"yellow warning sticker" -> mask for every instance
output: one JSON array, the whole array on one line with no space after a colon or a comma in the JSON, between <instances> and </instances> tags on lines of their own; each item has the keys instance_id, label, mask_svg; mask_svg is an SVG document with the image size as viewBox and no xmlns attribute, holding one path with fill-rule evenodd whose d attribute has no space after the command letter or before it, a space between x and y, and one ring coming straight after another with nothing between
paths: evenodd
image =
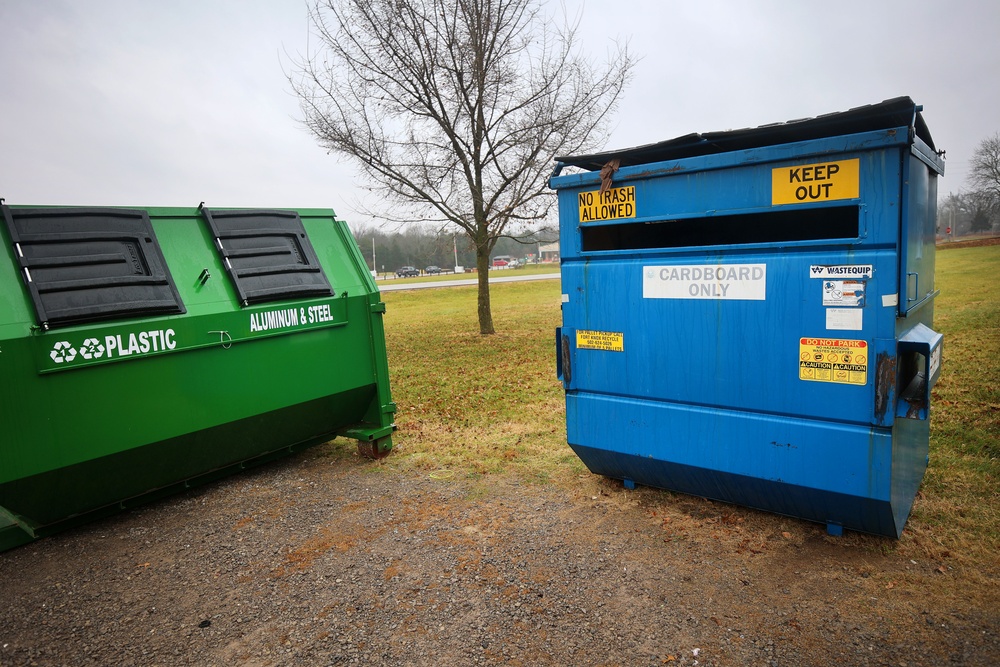
<instances>
[{"instance_id":1,"label":"yellow warning sticker","mask_svg":"<svg viewBox=\"0 0 1000 667\"><path fill-rule=\"evenodd\" d=\"M859 198L859 158L847 160L777 168L772 168L772 206Z\"/></svg>"},{"instance_id":2,"label":"yellow warning sticker","mask_svg":"<svg viewBox=\"0 0 1000 667\"><path fill-rule=\"evenodd\" d=\"M635 186L610 188L602 193L600 190L582 192L578 194L579 217L580 222L604 221L636 217Z\"/></svg>"},{"instance_id":3,"label":"yellow warning sticker","mask_svg":"<svg viewBox=\"0 0 1000 667\"><path fill-rule=\"evenodd\" d=\"M799 378L803 380L860 385L865 385L867 381L869 350L867 341L819 338L800 338L799 365Z\"/></svg>"},{"instance_id":4,"label":"yellow warning sticker","mask_svg":"<svg viewBox=\"0 0 1000 667\"><path fill-rule=\"evenodd\" d=\"M578 330L576 333L576 344L578 349L587 349L623 352L623 333L619 332L604 332L598 331Z\"/></svg>"}]
</instances>

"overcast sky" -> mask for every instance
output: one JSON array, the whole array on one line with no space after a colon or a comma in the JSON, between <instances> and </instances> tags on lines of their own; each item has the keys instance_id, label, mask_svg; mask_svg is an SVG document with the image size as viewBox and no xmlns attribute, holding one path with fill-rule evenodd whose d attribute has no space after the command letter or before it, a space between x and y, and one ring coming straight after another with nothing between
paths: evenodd
<instances>
[{"instance_id":1,"label":"overcast sky","mask_svg":"<svg viewBox=\"0 0 1000 667\"><path fill-rule=\"evenodd\" d=\"M331 207L352 224L363 220L354 210L365 191L350 164L325 153L298 123L299 107L284 76L293 56L305 51L309 29L303 0L0 0L0 195L10 204L143 205L196 206L201 200L218 207ZM969 160L979 141L1000 132L1000 3L996 0L843 0L833 3L786 0L622 0L618 2L565 0L570 13L580 12L585 49L603 57L614 38L625 39L642 59L616 117L607 149L646 144L690 133L742 128L835 112L904 95L924 106L924 115L937 148L947 150L945 179L938 184L941 194L966 188Z\"/></svg>"}]
</instances>

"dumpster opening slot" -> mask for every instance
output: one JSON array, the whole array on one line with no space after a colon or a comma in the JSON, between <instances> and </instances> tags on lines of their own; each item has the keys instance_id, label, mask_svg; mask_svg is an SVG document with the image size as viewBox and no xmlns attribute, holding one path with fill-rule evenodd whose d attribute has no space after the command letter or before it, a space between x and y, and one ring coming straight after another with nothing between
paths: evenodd
<instances>
[{"instance_id":1,"label":"dumpster opening slot","mask_svg":"<svg viewBox=\"0 0 1000 667\"><path fill-rule=\"evenodd\" d=\"M3 206L3 216L16 250L17 259L23 270L39 323L45 326L64 326L117 318L184 313L184 308L155 237L146 211L108 208L11 208Z\"/></svg>"},{"instance_id":2,"label":"dumpster opening slot","mask_svg":"<svg viewBox=\"0 0 1000 667\"><path fill-rule=\"evenodd\" d=\"M859 236L859 206L845 206L776 211L621 224L589 225L582 228L582 250L586 252L726 245L735 245L839 239L853 239Z\"/></svg>"}]
</instances>

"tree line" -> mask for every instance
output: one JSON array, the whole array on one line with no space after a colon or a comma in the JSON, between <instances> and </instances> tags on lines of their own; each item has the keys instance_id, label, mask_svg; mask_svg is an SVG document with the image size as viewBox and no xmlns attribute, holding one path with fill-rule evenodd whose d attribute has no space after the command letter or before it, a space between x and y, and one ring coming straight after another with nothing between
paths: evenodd
<instances>
[{"instance_id":1,"label":"tree line","mask_svg":"<svg viewBox=\"0 0 1000 667\"><path fill-rule=\"evenodd\" d=\"M950 193L939 203L937 229L939 235L950 237L984 233L992 231L1000 231L1000 132L994 136L981 141L973 155L967 180L968 188L957 193Z\"/></svg>"},{"instance_id":2,"label":"tree line","mask_svg":"<svg viewBox=\"0 0 1000 667\"><path fill-rule=\"evenodd\" d=\"M369 269L373 267L373 249L376 269L379 273L391 273L403 266L412 266L422 270L428 266L437 266L447 271L453 269L456 265L466 268L476 268L476 249L471 239L462 231L430 231L427 227L413 226L397 231L384 231L374 227L363 226L351 229ZM497 239L491 258L504 255L523 260L529 256L538 257L539 247L557 240L557 233L550 231L543 231L523 235L517 238L503 237Z\"/></svg>"}]
</instances>

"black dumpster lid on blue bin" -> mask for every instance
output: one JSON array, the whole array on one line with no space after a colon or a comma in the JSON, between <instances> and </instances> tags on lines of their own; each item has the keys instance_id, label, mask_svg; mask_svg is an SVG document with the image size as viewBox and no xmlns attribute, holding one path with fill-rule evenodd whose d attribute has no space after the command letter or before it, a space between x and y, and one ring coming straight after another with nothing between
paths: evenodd
<instances>
[{"instance_id":1,"label":"black dumpster lid on blue bin","mask_svg":"<svg viewBox=\"0 0 1000 667\"><path fill-rule=\"evenodd\" d=\"M862 106L843 112L743 129L716 132L687 134L673 139L637 147L584 155L555 157L558 163L591 171L598 171L611 160L618 159L620 167L645 164L831 137L901 127L911 127L917 136L934 151L934 145L928 129L920 113L923 108L908 97L898 97L877 104Z\"/></svg>"}]
</instances>

